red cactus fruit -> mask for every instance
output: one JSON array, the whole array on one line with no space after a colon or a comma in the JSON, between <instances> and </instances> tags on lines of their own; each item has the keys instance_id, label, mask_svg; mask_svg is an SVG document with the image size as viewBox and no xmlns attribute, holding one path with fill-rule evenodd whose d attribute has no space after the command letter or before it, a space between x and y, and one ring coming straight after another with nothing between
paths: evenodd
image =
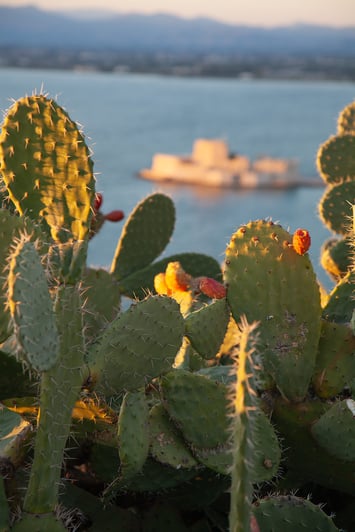
<instances>
[{"instance_id":1,"label":"red cactus fruit","mask_svg":"<svg viewBox=\"0 0 355 532\"><path fill-rule=\"evenodd\" d=\"M311 238L309 232L305 229L297 229L294 234L293 237L293 242L292 242L294 250L300 255L302 255L306 253L310 247L311 243Z\"/></svg>"},{"instance_id":2,"label":"red cactus fruit","mask_svg":"<svg viewBox=\"0 0 355 532\"><path fill-rule=\"evenodd\" d=\"M116 222L120 221L124 218L124 214L122 210L114 210L104 215L104 219L109 221Z\"/></svg>"},{"instance_id":3,"label":"red cactus fruit","mask_svg":"<svg viewBox=\"0 0 355 532\"><path fill-rule=\"evenodd\" d=\"M207 277L200 277L198 281L198 289L204 294L213 299L223 299L226 295L226 290L225 286L214 279Z\"/></svg>"},{"instance_id":4,"label":"red cactus fruit","mask_svg":"<svg viewBox=\"0 0 355 532\"><path fill-rule=\"evenodd\" d=\"M103 196L101 193L97 192L95 195L94 204L94 211L97 212L100 208L102 204L103 200Z\"/></svg>"}]
</instances>

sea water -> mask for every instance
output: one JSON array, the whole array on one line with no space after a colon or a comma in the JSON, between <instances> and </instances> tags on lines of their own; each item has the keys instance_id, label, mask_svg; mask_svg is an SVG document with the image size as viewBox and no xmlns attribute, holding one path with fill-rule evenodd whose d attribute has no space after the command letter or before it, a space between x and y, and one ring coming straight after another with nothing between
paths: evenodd
<instances>
[{"instance_id":1,"label":"sea water","mask_svg":"<svg viewBox=\"0 0 355 532\"><path fill-rule=\"evenodd\" d=\"M319 147L330 135L335 134L337 117L342 108L355 99L355 84L347 82L327 82L184 78L163 76L0 68L0 110L5 111L11 104L11 100L35 92L46 92L68 111L71 117L82 125L89 145L92 149L98 188L104 195L103 212L121 208L128 215L138 202L151 192L158 190L172 197L176 206L176 227L172 240L163 255L187 251L207 253L222 262L226 245L231 235L239 225L253 219L268 218L279 222L292 232L299 227L308 228L312 237L311 257L320 281L330 289L332 283L319 264L320 245L331 235L319 219L317 205L324 192L323 188L301 188L283 191L269 190L258 191L222 190L191 186L162 185L140 179L137 175L141 169L149 167L154 153L190 154L194 140L199 137L221 138L227 141L232 152L246 155L252 158L263 155L298 159L302 175L312 178L317 175L316 154ZM90 242L89 261L90 265L107 267L110 263L123 226L122 222L117 224L106 223L100 233Z\"/></svg>"}]
</instances>

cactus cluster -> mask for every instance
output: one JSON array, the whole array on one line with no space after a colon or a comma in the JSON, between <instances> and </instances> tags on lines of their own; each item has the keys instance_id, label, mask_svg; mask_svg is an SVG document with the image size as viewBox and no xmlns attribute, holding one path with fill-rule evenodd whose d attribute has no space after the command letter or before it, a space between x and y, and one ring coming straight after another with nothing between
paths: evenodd
<instances>
[{"instance_id":1,"label":"cactus cluster","mask_svg":"<svg viewBox=\"0 0 355 532\"><path fill-rule=\"evenodd\" d=\"M214 258L192 252L159 259L173 234L176 212L171 198L157 192L142 200L125 221L110 268L92 268L85 263L88 244L106 220L122 220L123 212L101 213L102 196L96 192L91 153L79 128L56 102L43 94L21 98L7 111L0 136L0 171L3 188L3 205L0 211L0 265L5 283L0 298L0 529L6 531L108 530L137 531L225 531L238 532L352 530L355 525L351 510L355 495L355 374L353 231L349 222L354 196L354 104L345 109L339 119L339 132L319 149L319 168L328 185L319 210L327 225L345 237L326 245L329 269L337 283L329 295L323 296L308 254L310 235L306 229L296 229L293 235L270 220L254 220L238 228L230 239L222 268ZM126 311L121 311L121 296L132 299Z\"/></svg>"}]
</instances>

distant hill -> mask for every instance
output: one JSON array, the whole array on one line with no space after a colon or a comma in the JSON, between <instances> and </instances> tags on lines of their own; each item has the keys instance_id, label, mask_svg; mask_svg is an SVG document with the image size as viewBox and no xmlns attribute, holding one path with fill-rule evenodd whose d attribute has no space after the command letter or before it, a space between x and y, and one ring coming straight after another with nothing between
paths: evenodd
<instances>
[{"instance_id":1,"label":"distant hill","mask_svg":"<svg viewBox=\"0 0 355 532\"><path fill-rule=\"evenodd\" d=\"M355 27L337 28L309 25L296 25L284 27L266 28L227 24L205 18L186 19L166 14L147 15L137 14L109 14L94 19L83 12L83 18L76 12L71 16L67 13L40 10L34 7L0 7L0 47L38 47L49 48L122 51L137 52L162 52L180 54L249 54L281 56L289 55L318 56L339 56L348 57L355 56Z\"/></svg>"}]
</instances>

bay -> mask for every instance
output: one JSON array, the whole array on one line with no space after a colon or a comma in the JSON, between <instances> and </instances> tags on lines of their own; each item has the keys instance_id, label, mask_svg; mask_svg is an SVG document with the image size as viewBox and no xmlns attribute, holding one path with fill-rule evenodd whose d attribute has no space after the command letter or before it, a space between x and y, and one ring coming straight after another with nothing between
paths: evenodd
<instances>
[{"instance_id":1,"label":"bay","mask_svg":"<svg viewBox=\"0 0 355 532\"><path fill-rule=\"evenodd\" d=\"M196 251L211 255L222 262L226 245L231 235L239 225L254 219L270 218L294 232L298 227L308 228L312 236L311 257L320 281L329 288L333 285L319 264L320 245L331 235L319 219L317 205L323 193L323 188L302 188L285 191L247 191L221 190L156 184L137 178L139 170L150 166L153 153L160 152L186 154L191 152L193 142L197 137L222 138L228 141L231 151L247 155L253 158L261 154L298 159L303 176L312 177L317 175L315 160L318 148L330 135L335 134L337 117L342 108L355 99L355 84L346 82L317 82L163 77L150 75L110 74L91 72L15 69L2 68L0 72L0 110L5 111L11 103L11 99L42 91L47 92L66 108L72 118L81 124L93 153L98 190L104 194L103 212L121 208L128 215L138 202L151 192L159 190L171 196L176 204L177 218L175 233L164 255L186 251ZM108 223L90 243L89 263L96 266L108 266L112 259L118 238L123 226L122 222L118 224Z\"/></svg>"}]
</instances>

